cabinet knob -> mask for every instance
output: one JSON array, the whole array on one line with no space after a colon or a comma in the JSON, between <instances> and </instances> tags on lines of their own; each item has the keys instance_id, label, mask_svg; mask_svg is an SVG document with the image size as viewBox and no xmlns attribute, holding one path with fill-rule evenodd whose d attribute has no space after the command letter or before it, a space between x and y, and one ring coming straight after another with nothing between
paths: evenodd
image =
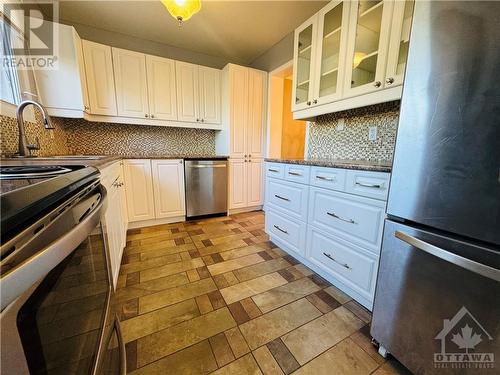
<instances>
[{"instance_id":1,"label":"cabinet knob","mask_svg":"<svg viewBox=\"0 0 500 375\"><path fill-rule=\"evenodd\" d=\"M85 111L88 111L89 110L89 106L85 105L84 108Z\"/></svg>"},{"instance_id":2,"label":"cabinet knob","mask_svg":"<svg viewBox=\"0 0 500 375\"><path fill-rule=\"evenodd\" d=\"M376 81L374 84L375 87L377 88L381 87L381 82L380 81Z\"/></svg>"},{"instance_id":3,"label":"cabinet knob","mask_svg":"<svg viewBox=\"0 0 500 375\"><path fill-rule=\"evenodd\" d=\"M317 104L318 100L316 99L314 99L313 102L313 104Z\"/></svg>"},{"instance_id":4,"label":"cabinet knob","mask_svg":"<svg viewBox=\"0 0 500 375\"><path fill-rule=\"evenodd\" d=\"M307 105L310 106L311 105L311 101L307 101Z\"/></svg>"},{"instance_id":5,"label":"cabinet knob","mask_svg":"<svg viewBox=\"0 0 500 375\"><path fill-rule=\"evenodd\" d=\"M145 114L145 117L148 118L150 116L147 114Z\"/></svg>"},{"instance_id":6,"label":"cabinet knob","mask_svg":"<svg viewBox=\"0 0 500 375\"><path fill-rule=\"evenodd\" d=\"M393 84L395 80L393 79L395 78L390 77L386 79L386 83L389 85Z\"/></svg>"},{"instance_id":7,"label":"cabinet knob","mask_svg":"<svg viewBox=\"0 0 500 375\"><path fill-rule=\"evenodd\" d=\"M201 120L197 118L196 121L199 122Z\"/></svg>"},{"instance_id":8,"label":"cabinet knob","mask_svg":"<svg viewBox=\"0 0 500 375\"><path fill-rule=\"evenodd\" d=\"M201 122L204 122L204 119L201 119Z\"/></svg>"},{"instance_id":9,"label":"cabinet knob","mask_svg":"<svg viewBox=\"0 0 500 375\"><path fill-rule=\"evenodd\" d=\"M154 114L151 114L150 117L153 118L155 117Z\"/></svg>"}]
</instances>

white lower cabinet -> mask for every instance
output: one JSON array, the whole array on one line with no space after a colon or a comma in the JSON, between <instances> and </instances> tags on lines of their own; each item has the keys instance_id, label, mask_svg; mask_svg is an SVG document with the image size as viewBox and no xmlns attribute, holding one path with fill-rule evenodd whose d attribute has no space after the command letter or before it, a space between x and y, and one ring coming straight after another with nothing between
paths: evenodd
<instances>
[{"instance_id":1,"label":"white lower cabinet","mask_svg":"<svg viewBox=\"0 0 500 375\"><path fill-rule=\"evenodd\" d=\"M128 215L128 220L134 227L176 221L185 214L184 164L182 159L129 159L124 161L124 170Z\"/></svg>"},{"instance_id":2,"label":"white lower cabinet","mask_svg":"<svg viewBox=\"0 0 500 375\"><path fill-rule=\"evenodd\" d=\"M385 213L387 190L390 174L381 172L371 172L333 168L301 166L279 163L266 163L266 231L269 235L270 239L366 307L371 310L373 303Z\"/></svg>"},{"instance_id":3,"label":"white lower cabinet","mask_svg":"<svg viewBox=\"0 0 500 375\"><path fill-rule=\"evenodd\" d=\"M183 160L151 160L153 182L153 186L155 202L155 216L157 219L170 217L185 216L185 200L184 177L184 165Z\"/></svg>"},{"instance_id":4,"label":"white lower cabinet","mask_svg":"<svg viewBox=\"0 0 500 375\"><path fill-rule=\"evenodd\" d=\"M262 171L263 159L253 159L249 160L245 159L231 159L229 162L229 209L240 209L250 207L259 206L263 204L263 175Z\"/></svg>"}]
</instances>

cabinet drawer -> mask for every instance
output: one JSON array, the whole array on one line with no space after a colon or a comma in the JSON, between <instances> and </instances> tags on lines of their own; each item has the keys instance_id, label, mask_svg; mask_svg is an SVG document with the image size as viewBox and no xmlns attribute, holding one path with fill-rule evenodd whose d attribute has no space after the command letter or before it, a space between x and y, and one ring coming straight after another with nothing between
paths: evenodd
<instances>
[{"instance_id":1,"label":"cabinet drawer","mask_svg":"<svg viewBox=\"0 0 500 375\"><path fill-rule=\"evenodd\" d=\"M335 237L323 233L309 225L307 232L307 239L308 259L346 284L364 295L369 299L373 299L375 287L378 258L364 250Z\"/></svg>"},{"instance_id":2,"label":"cabinet drawer","mask_svg":"<svg viewBox=\"0 0 500 375\"><path fill-rule=\"evenodd\" d=\"M318 228L358 244L375 252L378 254L380 250L381 239L385 214L385 202L317 188L311 187L310 192L309 215L309 224L313 225Z\"/></svg>"},{"instance_id":3,"label":"cabinet drawer","mask_svg":"<svg viewBox=\"0 0 500 375\"><path fill-rule=\"evenodd\" d=\"M269 177L279 178L283 179L284 177L284 164L274 163L266 163L266 176Z\"/></svg>"},{"instance_id":4,"label":"cabinet drawer","mask_svg":"<svg viewBox=\"0 0 500 375\"><path fill-rule=\"evenodd\" d=\"M309 178L310 168L309 166L290 164L286 164L284 170L284 178L287 180L304 184L309 184Z\"/></svg>"},{"instance_id":5,"label":"cabinet drawer","mask_svg":"<svg viewBox=\"0 0 500 375\"><path fill-rule=\"evenodd\" d=\"M275 179L268 179L267 182L266 194L267 194L266 204L279 209L294 218L305 222L307 219L307 211L309 186Z\"/></svg>"},{"instance_id":6,"label":"cabinet drawer","mask_svg":"<svg viewBox=\"0 0 500 375\"><path fill-rule=\"evenodd\" d=\"M343 191L345 187L345 182L346 170L324 167L312 167L310 174L310 183L312 186L316 186L339 191Z\"/></svg>"},{"instance_id":7,"label":"cabinet drawer","mask_svg":"<svg viewBox=\"0 0 500 375\"><path fill-rule=\"evenodd\" d=\"M265 225L266 233L279 239L292 250L302 255L305 253L306 231L306 224L297 220L289 218L285 218L284 215L270 208L266 213L265 218Z\"/></svg>"},{"instance_id":8,"label":"cabinet drawer","mask_svg":"<svg viewBox=\"0 0 500 375\"><path fill-rule=\"evenodd\" d=\"M389 189L390 173L351 170L347 171L346 184L346 192L362 196L383 200L387 200L388 190Z\"/></svg>"}]
</instances>

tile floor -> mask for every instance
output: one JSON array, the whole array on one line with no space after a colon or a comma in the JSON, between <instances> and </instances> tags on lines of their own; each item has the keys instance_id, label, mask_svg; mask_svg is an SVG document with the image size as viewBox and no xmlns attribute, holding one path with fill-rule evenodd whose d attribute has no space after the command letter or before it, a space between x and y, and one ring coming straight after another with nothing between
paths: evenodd
<instances>
[{"instance_id":1,"label":"tile floor","mask_svg":"<svg viewBox=\"0 0 500 375\"><path fill-rule=\"evenodd\" d=\"M369 333L370 313L346 295L270 242L264 231L264 215L261 211L225 217L138 229L129 232L116 294L119 306L127 352L128 372L135 374L266 374L403 374L408 372L395 360L384 361L371 344Z\"/></svg>"}]
</instances>

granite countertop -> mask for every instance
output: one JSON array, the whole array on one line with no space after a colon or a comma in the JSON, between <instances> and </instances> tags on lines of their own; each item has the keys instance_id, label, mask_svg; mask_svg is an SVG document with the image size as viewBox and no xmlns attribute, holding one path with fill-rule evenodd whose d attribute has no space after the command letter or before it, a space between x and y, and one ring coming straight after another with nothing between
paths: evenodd
<instances>
[{"instance_id":1,"label":"granite countertop","mask_svg":"<svg viewBox=\"0 0 500 375\"><path fill-rule=\"evenodd\" d=\"M392 161L380 161L358 160L335 159L329 158L313 158L291 159L270 158L266 158L265 161L270 162L292 164L326 167L346 169L360 170L384 172L391 172L392 168Z\"/></svg>"},{"instance_id":2,"label":"granite countertop","mask_svg":"<svg viewBox=\"0 0 500 375\"><path fill-rule=\"evenodd\" d=\"M229 158L227 156L217 155L210 156L206 155L135 155L130 154L126 155L70 155L66 159L65 156L49 157L19 158L0 158L0 164L3 166L41 165L82 165L95 167L99 169L103 169L117 160L126 159L187 159L217 159L221 160Z\"/></svg>"}]
</instances>

